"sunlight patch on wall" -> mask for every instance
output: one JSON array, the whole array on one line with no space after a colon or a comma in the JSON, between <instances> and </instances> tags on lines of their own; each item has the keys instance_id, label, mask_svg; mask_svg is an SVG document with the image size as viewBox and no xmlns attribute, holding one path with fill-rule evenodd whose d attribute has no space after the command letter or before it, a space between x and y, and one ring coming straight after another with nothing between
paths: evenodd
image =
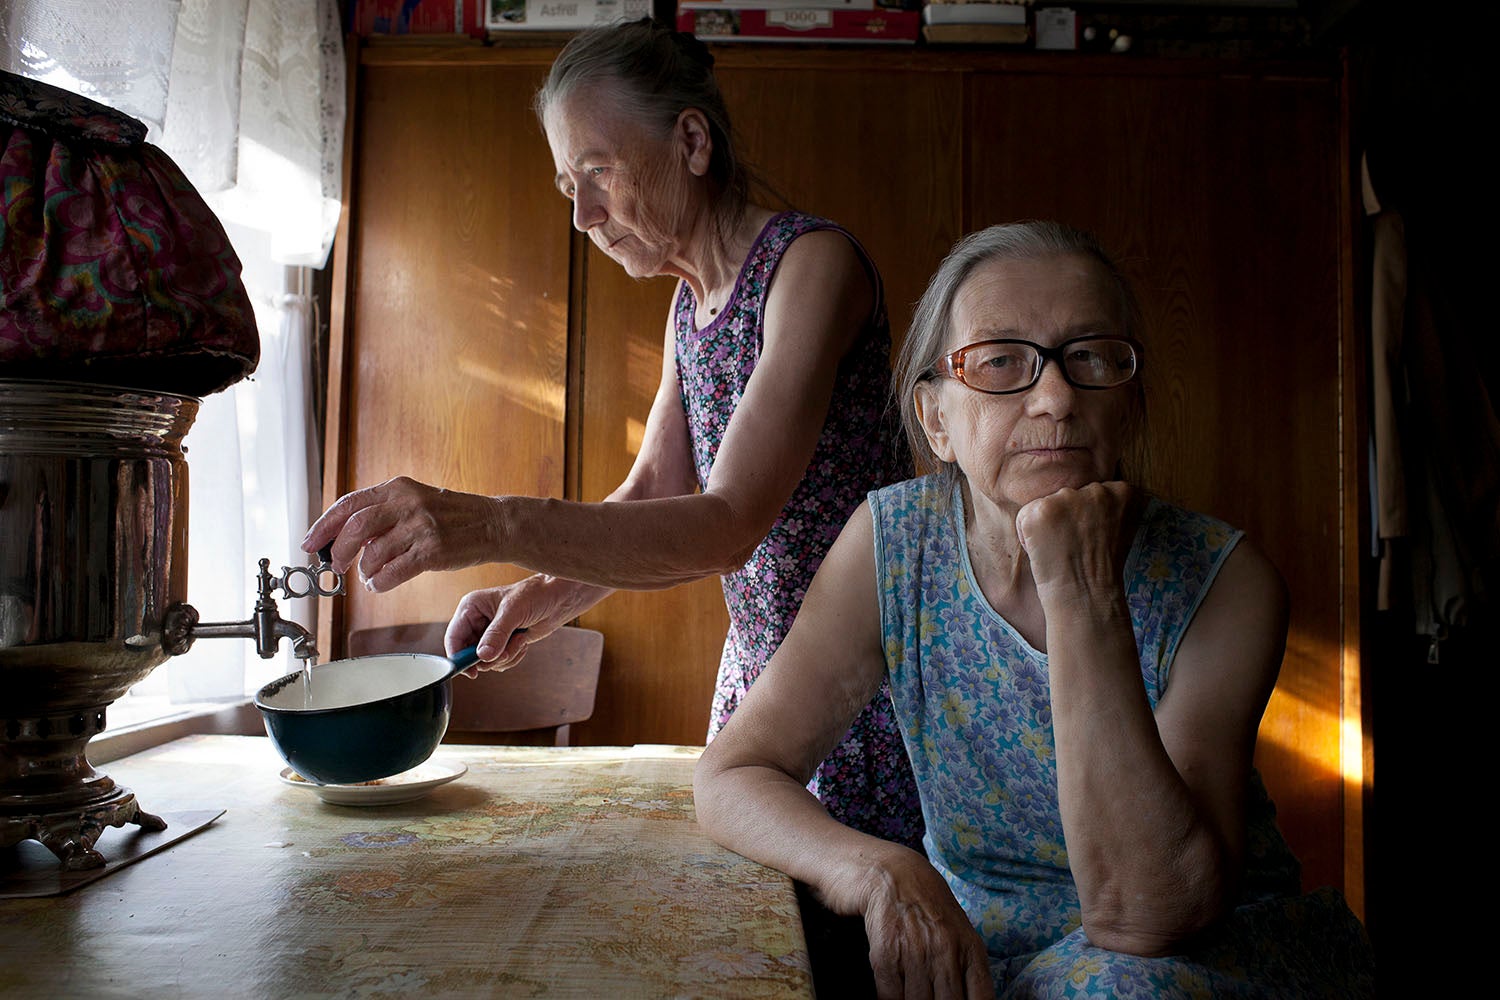
<instances>
[{"instance_id":1,"label":"sunlight patch on wall","mask_svg":"<svg viewBox=\"0 0 1500 1000\"><path fill-rule=\"evenodd\" d=\"M488 362L471 357L460 357L456 364L458 374L490 386L524 409L550 420L559 421L564 418L566 386L562 383L539 378L527 368L508 372Z\"/></svg>"},{"instance_id":2,"label":"sunlight patch on wall","mask_svg":"<svg viewBox=\"0 0 1500 1000\"><path fill-rule=\"evenodd\" d=\"M625 423L626 448L633 457L639 455L643 445L645 426L644 422L628 417Z\"/></svg>"},{"instance_id":3,"label":"sunlight patch on wall","mask_svg":"<svg viewBox=\"0 0 1500 1000\"><path fill-rule=\"evenodd\" d=\"M467 292L487 302L487 311L491 313L497 321L510 322L503 305L514 292L514 280L507 275L497 274L486 268L470 263L464 263L457 274L458 282Z\"/></svg>"},{"instance_id":4,"label":"sunlight patch on wall","mask_svg":"<svg viewBox=\"0 0 1500 1000\"><path fill-rule=\"evenodd\" d=\"M1329 779L1349 780L1346 769L1352 765L1343 749L1345 724L1340 648L1326 622L1314 621L1300 626L1295 619L1287 637L1285 653L1277 681L1259 728L1258 743L1284 758L1292 758ZM1352 766L1362 771L1357 761ZM1357 711L1354 723L1358 729Z\"/></svg>"},{"instance_id":5,"label":"sunlight patch on wall","mask_svg":"<svg viewBox=\"0 0 1500 1000\"><path fill-rule=\"evenodd\" d=\"M1345 718L1341 725L1341 753L1343 764L1342 770L1345 784L1353 788L1362 788L1364 781L1363 756L1363 729L1359 718Z\"/></svg>"},{"instance_id":6,"label":"sunlight patch on wall","mask_svg":"<svg viewBox=\"0 0 1500 1000\"><path fill-rule=\"evenodd\" d=\"M1359 785L1363 780L1362 735L1361 722L1357 717L1341 719L1337 704L1333 708L1317 705L1278 685L1272 695L1258 733L1258 743L1303 761L1329 777L1336 777L1346 784Z\"/></svg>"},{"instance_id":7,"label":"sunlight patch on wall","mask_svg":"<svg viewBox=\"0 0 1500 1000\"><path fill-rule=\"evenodd\" d=\"M663 361L661 343L643 338L631 340L626 353L626 368L625 375L629 392L648 403L654 398L661 376Z\"/></svg>"},{"instance_id":8,"label":"sunlight patch on wall","mask_svg":"<svg viewBox=\"0 0 1500 1000\"><path fill-rule=\"evenodd\" d=\"M492 322L495 340L520 344L556 340L567 328L568 308L565 294L555 298L546 287L518 288L515 278L508 274L497 273L490 268L469 262L462 265L445 283L451 282L456 298L483 304L484 322ZM534 331L542 331L540 341ZM516 308L508 308L514 302Z\"/></svg>"}]
</instances>

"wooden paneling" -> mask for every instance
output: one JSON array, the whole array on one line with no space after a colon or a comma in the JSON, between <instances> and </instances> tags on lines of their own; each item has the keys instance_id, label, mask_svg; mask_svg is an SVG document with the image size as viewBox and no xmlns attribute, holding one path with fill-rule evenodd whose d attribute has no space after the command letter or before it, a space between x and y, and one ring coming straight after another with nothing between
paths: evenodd
<instances>
[{"instance_id":1,"label":"wooden paneling","mask_svg":"<svg viewBox=\"0 0 1500 1000\"><path fill-rule=\"evenodd\" d=\"M526 66L437 67L376 65L362 70L356 152L356 257L341 487L345 491L402 475L460 491L561 496L563 487L569 243L566 206L553 190L551 157L527 103L545 70ZM486 566L460 572L427 574L385 595L369 594L354 586L345 604L346 630L448 618L465 591L521 575L509 567Z\"/></svg>"},{"instance_id":2,"label":"wooden paneling","mask_svg":"<svg viewBox=\"0 0 1500 1000\"><path fill-rule=\"evenodd\" d=\"M1144 308L1151 486L1168 498L1241 526L1272 558L1289 582L1294 607L1287 656L1263 725L1257 759L1310 885L1342 883L1340 730L1341 580L1342 542L1337 84L1333 79L979 77L973 81L972 227L1026 217L1058 218L1097 232L1135 283Z\"/></svg>"}]
</instances>

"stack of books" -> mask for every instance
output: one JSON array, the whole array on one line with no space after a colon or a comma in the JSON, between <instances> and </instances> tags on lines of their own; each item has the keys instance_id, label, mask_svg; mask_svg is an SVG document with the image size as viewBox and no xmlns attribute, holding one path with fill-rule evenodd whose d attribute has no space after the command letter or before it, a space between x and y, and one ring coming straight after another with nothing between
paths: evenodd
<instances>
[{"instance_id":1,"label":"stack of books","mask_svg":"<svg viewBox=\"0 0 1500 1000\"><path fill-rule=\"evenodd\" d=\"M922 23L918 10L902 8L901 0L678 0L677 28L711 42L805 42L862 44L915 44Z\"/></svg>"},{"instance_id":2,"label":"stack of books","mask_svg":"<svg viewBox=\"0 0 1500 1000\"><path fill-rule=\"evenodd\" d=\"M939 0L925 4L922 10L924 40L931 44L992 44L1025 45L1030 41L1031 33L1028 21L1029 0Z\"/></svg>"}]
</instances>

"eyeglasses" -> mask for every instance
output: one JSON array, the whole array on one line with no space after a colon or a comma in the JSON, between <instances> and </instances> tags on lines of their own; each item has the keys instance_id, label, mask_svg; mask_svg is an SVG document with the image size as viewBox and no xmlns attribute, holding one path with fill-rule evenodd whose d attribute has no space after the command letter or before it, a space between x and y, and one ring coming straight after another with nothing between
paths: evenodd
<instances>
[{"instance_id":1,"label":"eyeglasses","mask_svg":"<svg viewBox=\"0 0 1500 1000\"><path fill-rule=\"evenodd\" d=\"M1071 339L1053 348L1018 339L989 340L968 345L941 358L923 377L945 376L954 378L970 389L990 394L1011 394L1025 391L1037 383L1047 360L1055 361L1067 384L1082 389L1108 389L1127 383L1139 373L1142 347L1130 338L1115 336L1085 336Z\"/></svg>"}]
</instances>

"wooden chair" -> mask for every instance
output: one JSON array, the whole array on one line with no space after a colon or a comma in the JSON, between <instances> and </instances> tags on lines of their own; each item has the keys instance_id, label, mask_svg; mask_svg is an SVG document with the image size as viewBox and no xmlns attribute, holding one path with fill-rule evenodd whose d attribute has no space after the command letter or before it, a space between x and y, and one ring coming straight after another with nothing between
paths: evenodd
<instances>
[{"instance_id":1,"label":"wooden chair","mask_svg":"<svg viewBox=\"0 0 1500 1000\"><path fill-rule=\"evenodd\" d=\"M566 626L531 644L526 656L515 666L504 671L482 671L477 679L454 678L453 703L449 729L443 741L485 744L539 744L548 736L553 746L569 746L570 724L592 717L602 656L603 635L596 630ZM447 622L410 624L357 630L349 634L347 653L350 657L393 652L416 652L444 655L443 640Z\"/></svg>"}]
</instances>

